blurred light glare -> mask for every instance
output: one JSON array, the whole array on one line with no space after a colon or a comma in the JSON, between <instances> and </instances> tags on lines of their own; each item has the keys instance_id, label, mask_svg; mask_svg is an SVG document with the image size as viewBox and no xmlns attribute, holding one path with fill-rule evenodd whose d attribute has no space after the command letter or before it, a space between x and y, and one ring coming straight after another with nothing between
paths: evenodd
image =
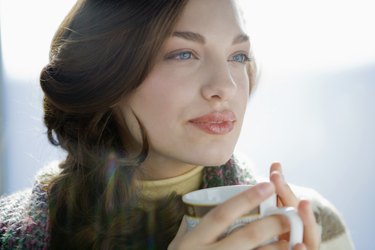
<instances>
[{"instance_id":1,"label":"blurred light glare","mask_svg":"<svg viewBox=\"0 0 375 250\"><path fill-rule=\"evenodd\" d=\"M282 1L270 0L241 0L246 9L247 21L249 26L255 53L261 64L274 73L282 72L286 74L292 72L305 71L332 70L375 61L375 33L373 27L375 16L372 12L374 5L373 0L321 0L309 1L287 0ZM40 0L36 1L16 0L3 0L2 16L2 32L3 54L5 71L11 75L22 78L37 75L42 67L48 60L49 45L56 28L75 1L71 0Z\"/></svg>"},{"instance_id":2,"label":"blurred light glare","mask_svg":"<svg viewBox=\"0 0 375 250\"><path fill-rule=\"evenodd\" d=\"M321 0L309 1L287 0L282 1L256 0L242 0L242 4L246 7L246 17L256 56L265 67L274 73L281 72L285 73L304 71L329 71L375 62L375 32L373 32L373 26L375 22L375 16L373 12L375 3L371 0Z\"/></svg>"},{"instance_id":3,"label":"blurred light glare","mask_svg":"<svg viewBox=\"0 0 375 250\"><path fill-rule=\"evenodd\" d=\"M2 0L1 19L2 44L4 65L5 73L13 78L23 79L30 78L35 79L38 75L41 69L48 61L48 53L51 40L53 35L59 24L72 6L75 0L37 0L33 1L21 0Z\"/></svg>"}]
</instances>

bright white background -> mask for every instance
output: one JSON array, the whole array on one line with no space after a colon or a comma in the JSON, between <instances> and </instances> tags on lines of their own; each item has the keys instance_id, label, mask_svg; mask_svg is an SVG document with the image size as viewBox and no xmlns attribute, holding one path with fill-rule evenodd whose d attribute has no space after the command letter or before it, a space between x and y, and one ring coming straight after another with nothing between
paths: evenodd
<instances>
[{"instance_id":1,"label":"bright white background","mask_svg":"<svg viewBox=\"0 0 375 250\"><path fill-rule=\"evenodd\" d=\"M250 100L242 135L237 148L252 160L259 174L266 175L271 162L277 160L283 163L287 179L293 183L314 188L330 200L341 212L351 231L357 249L371 250L373 241L375 201L374 197L375 183L372 179L375 175L375 68L375 36L373 31L375 22L373 0L322 0L308 1L286 0L282 1L260 0L243 0L246 10L251 37L261 73L259 85ZM47 142L42 120L42 94L39 88L38 77L41 68L47 63L49 43L60 21L73 4L73 0L2 0L1 14L2 48L5 72L2 93L5 98L5 115L3 119L5 127L5 158L0 160L4 175L0 179L5 187L4 193L9 193L31 186L36 172L48 161L63 157L63 153L50 146Z\"/></svg>"}]
</instances>

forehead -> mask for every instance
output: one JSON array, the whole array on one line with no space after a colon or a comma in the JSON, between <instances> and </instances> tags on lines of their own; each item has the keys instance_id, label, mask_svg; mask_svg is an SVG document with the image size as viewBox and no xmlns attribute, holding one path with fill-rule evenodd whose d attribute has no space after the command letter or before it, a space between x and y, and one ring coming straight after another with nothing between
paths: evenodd
<instances>
[{"instance_id":1,"label":"forehead","mask_svg":"<svg viewBox=\"0 0 375 250\"><path fill-rule=\"evenodd\" d=\"M241 33L245 33L244 22L239 10L239 6L236 0L189 0L181 16L176 25L176 30L187 30L203 34L208 33L215 33L219 35L222 33L226 34L231 33L236 34Z\"/></svg>"}]
</instances>

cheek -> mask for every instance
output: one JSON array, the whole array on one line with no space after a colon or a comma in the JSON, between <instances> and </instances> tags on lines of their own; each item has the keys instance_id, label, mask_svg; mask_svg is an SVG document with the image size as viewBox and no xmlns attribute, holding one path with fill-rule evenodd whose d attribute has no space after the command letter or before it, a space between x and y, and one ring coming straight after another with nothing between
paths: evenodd
<instances>
[{"instance_id":1,"label":"cheek","mask_svg":"<svg viewBox=\"0 0 375 250\"><path fill-rule=\"evenodd\" d=\"M159 116L168 116L168 113L173 113L180 112L187 103L190 103L192 99L196 98L197 90L194 84L196 80L192 78L192 74L189 74L180 70L173 69L166 67L157 67L142 84L139 88L135 97L136 105L144 108L143 112L155 113Z\"/></svg>"},{"instance_id":2,"label":"cheek","mask_svg":"<svg viewBox=\"0 0 375 250\"><path fill-rule=\"evenodd\" d=\"M134 140L139 144L142 142L142 136L140 126L138 121L135 115L130 107L130 105L126 104L122 104L121 109L121 114L126 127L122 129L127 130L127 131ZM128 140L130 138L123 138L124 140Z\"/></svg>"},{"instance_id":3,"label":"cheek","mask_svg":"<svg viewBox=\"0 0 375 250\"><path fill-rule=\"evenodd\" d=\"M153 137L155 133L159 133L164 130L167 130L175 126L180 121L184 114L185 110L184 106L189 98L189 91L181 87L183 84L176 79L171 79L171 77L165 77L163 78L159 77L157 78L150 78L145 81L134 95L130 104L134 112L146 130L149 136Z\"/></svg>"},{"instance_id":4,"label":"cheek","mask_svg":"<svg viewBox=\"0 0 375 250\"><path fill-rule=\"evenodd\" d=\"M230 73L232 78L240 89L243 90L250 87L250 82L249 69L248 71L247 65L240 65L236 64L238 65L231 65L230 68Z\"/></svg>"},{"instance_id":5,"label":"cheek","mask_svg":"<svg viewBox=\"0 0 375 250\"><path fill-rule=\"evenodd\" d=\"M249 98L250 92L250 80L248 75L246 71L244 72L240 72L242 73L235 76L234 75L234 79L236 83L237 87L237 91L238 97L237 95L237 100L241 105L242 106L246 106Z\"/></svg>"}]
</instances>

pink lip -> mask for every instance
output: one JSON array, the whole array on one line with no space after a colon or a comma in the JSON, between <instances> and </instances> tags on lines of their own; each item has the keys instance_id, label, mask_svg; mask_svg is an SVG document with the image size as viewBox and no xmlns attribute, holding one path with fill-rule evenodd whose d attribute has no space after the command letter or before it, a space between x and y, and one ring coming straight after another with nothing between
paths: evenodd
<instances>
[{"instance_id":1,"label":"pink lip","mask_svg":"<svg viewBox=\"0 0 375 250\"><path fill-rule=\"evenodd\" d=\"M232 131L234 127L234 124L236 120L236 117L234 113L230 111L224 111L220 112L214 112L189 120L189 124L190 123L196 127L209 134L222 135L226 134Z\"/></svg>"}]
</instances>

